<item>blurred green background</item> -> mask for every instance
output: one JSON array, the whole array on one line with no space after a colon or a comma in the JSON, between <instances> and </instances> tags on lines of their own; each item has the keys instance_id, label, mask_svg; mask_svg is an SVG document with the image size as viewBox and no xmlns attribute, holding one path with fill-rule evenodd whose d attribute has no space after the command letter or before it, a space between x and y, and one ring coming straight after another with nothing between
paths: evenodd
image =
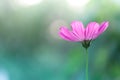
<instances>
[{"instance_id":1,"label":"blurred green background","mask_svg":"<svg viewBox=\"0 0 120 80\"><path fill-rule=\"evenodd\" d=\"M67 42L61 39L58 34L59 28L64 25L70 28L70 23L75 20L79 20L83 22L86 26L89 22L94 21L101 22L106 20L110 22L110 26L100 37L93 41L89 50L89 80L120 80L120 0L0 0L0 80L85 80L85 51L82 47L80 43Z\"/></svg>"}]
</instances>

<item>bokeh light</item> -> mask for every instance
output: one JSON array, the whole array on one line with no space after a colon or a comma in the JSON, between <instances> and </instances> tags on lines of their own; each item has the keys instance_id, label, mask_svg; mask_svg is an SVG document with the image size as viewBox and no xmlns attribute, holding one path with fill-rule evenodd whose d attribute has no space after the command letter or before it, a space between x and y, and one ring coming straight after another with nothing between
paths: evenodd
<instances>
[{"instance_id":1,"label":"bokeh light","mask_svg":"<svg viewBox=\"0 0 120 80\"><path fill-rule=\"evenodd\" d=\"M36 5L42 2L42 0L15 0L16 3L21 6L27 6L25 7L30 6Z\"/></svg>"},{"instance_id":2,"label":"bokeh light","mask_svg":"<svg viewBox=\"0 0 120 80\"><path fill-rule=\"evenodd\" d=\"M64 26L68 26L67 25L66 21L62 20L56 20L51 23L49 28L47 29L49 29L48 33L49 31L48 35L50 32L50 36L51 36L55 39L59 40L60 39L59 34L59 28L64 25Z\"/></svg>"},{"instance_id":3,"label":"bokeh light","mask_svg":"<svg viewBox=\"0 0 120 80\"><path fill-rule=\"evenodd\" d=\"M10 80L6 71L2 70L0 70L0 80Z\"/></svg>"},{"instance_id":4,"label":"bokeh light","mask_svg":"<svg viewBox=\"0 0 120 80\"><path fill-rule=\"evenodd\" d=\"M120 5L120 0L112 0L112 2L118 5L119 7Z\"/></svg>"}]
</instances>

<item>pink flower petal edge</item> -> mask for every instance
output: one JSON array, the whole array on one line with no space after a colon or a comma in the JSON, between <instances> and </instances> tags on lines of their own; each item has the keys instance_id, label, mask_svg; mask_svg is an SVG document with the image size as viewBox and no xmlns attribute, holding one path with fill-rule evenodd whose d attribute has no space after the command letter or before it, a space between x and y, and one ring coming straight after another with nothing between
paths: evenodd
<instances>
[{"instance_id":1,"label":"pink flower petal edge","mask_svg":"<svg viewBox=\"0 0 120 80\"><path fill-rule=\"evenodd\" d=\"M73 33L78 37L79 41L83 41L85 38L84 32L85 30L84 25L81 23L83 22L75 21L71 23Z\"/></svg>"},{"instance_id":2,"label":"pink flower petal edge","mask_svg":"<svg viewBox=\"0 0 120 80\"><path fill-rule=\"evenodd\" d=\"M85 40L92 40L95 36L95 34L97 34L99 28L99 24L96 22L90 22L87 26L85 30Z\"/></svg>"},{"instance_id":3,"label":"pink flower petal edge","mask_svg":"<svg viewBox=\"0 0 120 80\"><path fill-rule=\"evenodd\" d=\"M64 39L68 41L78 41L78 38L73 34L74 33L70 31L65 27L61 27L60 30L59 35Z\"/></svg>"},{"instance_id":4,"label":"pink flower petal edge","mask_svg":"<svg viewBox=\"0 0 120 80\"><path fill-rule=\"evenodd\" d=\"M60 37L64 39L64 40L76 42L81 41L79 42L85 41L89 41L95 39L107 29L109 25L109 22L107 21L105 21L100 24L99 24L96 22L90 22L85 29L84 26L82 22L78 21L75 21L71 23L72 29L73 30L69 30L65 27L61 27L59 33Z\"/></svg>"},{"instance_id":5,"label":"pink flower petal edge","mask_svg":"<svg viewBox=\"0 0 120 80\"><path fill-rule=\"evenodd\" d=\"M109 22L107 21L105 21L101 23L99 30L98 29L99 34L103 33L108 27L109 26Z\"/></svg>"},{"instance_id":6,"label":"pink flower petal edge","mask_svg":"<svg viewBox=\"0 0 120 80\"><path fill-rule=\"evenodd\" d=\"M107 21L105 21L101 23L99 28L98 29L97 33L95 34L94 35L93 39L97 38L100 34L101 34L108 28L109 24L109 22Z\"/></svg>"}]
</instances>

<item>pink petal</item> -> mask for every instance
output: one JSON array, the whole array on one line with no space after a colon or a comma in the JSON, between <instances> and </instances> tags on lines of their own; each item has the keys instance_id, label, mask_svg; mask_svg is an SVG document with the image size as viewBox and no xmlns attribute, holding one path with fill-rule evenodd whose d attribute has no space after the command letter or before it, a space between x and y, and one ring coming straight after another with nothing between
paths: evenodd
<instances>
[{"instance_id":1,"label":"pink petal","mask_svg":"<svg viewBox=\"0 0 120 80\"><path fill-rule=\"evenodd\" d=\"M59 34L61 37L62 38L65 40L70 41L79 41L77 37L73 34L74 33L70 31L65 27L61 27L60 30Z\"/></svg>"},{"instance_id":2,"label":"pink petal","mask_svg":"<svg viewBox=\"0 0 120 80\"><path fill-rule=\"evenodd\" d=\"M97 35L99 35L105 31L108 27L109 26L109 22L107 21L103 21L105 22L102 22L98 31L99 34Z\"/></svg>"},{"instance_id":3,"label":"pink petal","mask_svg":"<svg viewBox=\"0 0 120 80\"><path fill-rule=\"evenodd\" d=\"M79 41L83 41L85 39L84 32L85 30L83 25L82 22L77 21L73 21L75 22L72 22L71 27L72 25L73 32L79 39Z\"/></svg>"},{"instance_id":4,"label":"pink petal","mask_svg":"<svg viewBox=\"0 0 120 80\"><path fill-rule=\"evenodd\" d=\"M98 30L97 34L94 35L93 39L97 38L97 37L105 31L109 25L109 22L107 20L106 22L102 22Z\"/></svg>"},{"instance_id":5,"label":"pink petal","mask_svg":"<svg viewBox=\"0 0 120 80\"><path fill-rule=\"evenodd\" d=\"M97 33L98 33L99 25L99 24L95 22L92 22L88 24L85 31L85 40L91 40L95 38Z\"/></svg>"}]
</instances>

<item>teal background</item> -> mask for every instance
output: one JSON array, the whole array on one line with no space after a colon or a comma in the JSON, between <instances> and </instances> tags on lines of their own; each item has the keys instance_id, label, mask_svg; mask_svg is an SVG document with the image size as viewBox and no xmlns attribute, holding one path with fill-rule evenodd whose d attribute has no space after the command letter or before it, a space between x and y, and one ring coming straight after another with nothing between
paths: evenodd
<instances>
[{"instance_id":1,"label":"teal background","mask_svg":"<svg viewBox=\"0 0 120 80\"><path fill-rule=\"evenodd\" d=\"M44 0L40 3L36 5L28 6L23 6L16 3L12 0L0 0L0 80L85 80L85 56L86 58L85 49L81 45L81 43L77 42L78 43L65 41L60 38L58 34L60 26L64 25L70 28L70 23L75 20L79 20L83 22L85 26L90 22L93 21L100 23L104 21L109 21L110 24L107 30L95 40L91 44L89 51L89 80L120 80L120 0L90 0L88 4L83 7L79 7L75 8L69 5L66 0Z\"/></svg>"}]
</instances>

